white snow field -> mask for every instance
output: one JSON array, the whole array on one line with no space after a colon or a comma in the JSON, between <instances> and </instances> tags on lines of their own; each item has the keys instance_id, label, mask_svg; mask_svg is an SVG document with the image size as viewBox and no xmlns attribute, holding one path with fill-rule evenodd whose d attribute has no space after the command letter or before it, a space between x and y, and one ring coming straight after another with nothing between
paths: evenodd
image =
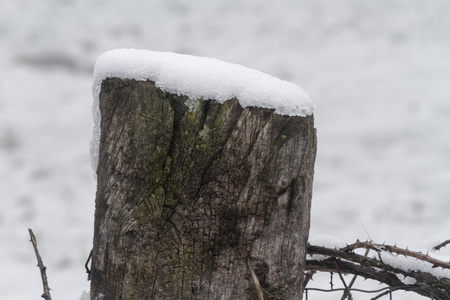
<instances>
[{"instance_id":1,"label":"white snow field","mask_svg":"<svg viewBox=\"0 0 450 300\"><path fill-rule=\"evenodd\" d=\"M91 111L93 100L91 92L94 62L99 55L114 48L133 48L211 57L261 71L303 87L314 100L318 144L312 212L311 237L325 235L350 243L358 238L390 243L416 250L427 249L449 238L450 213L450 3L445 0L388 0L370 1L348 0L286 0L282 1L262 0L152 0L96 0L60 1L0 0L0 296L4 299L38 299L42 293L41 281L27 227L34 230L47 271L53 299L79 299L83 291L90 289L83 266L92 246L95 181L90 165L89 146L93 129ZM412 293L396 292L394 300L424 299ZM312 294L309 299L335 299L341 295ZM329 276L313 281L314 286L328 287ZM435 255L450 256L450 249L443 248ZM379 287L376 283L362 282L360 286ZM357 299L371 299L369 295L362 295Z\"/></svg>"}]
</instances>

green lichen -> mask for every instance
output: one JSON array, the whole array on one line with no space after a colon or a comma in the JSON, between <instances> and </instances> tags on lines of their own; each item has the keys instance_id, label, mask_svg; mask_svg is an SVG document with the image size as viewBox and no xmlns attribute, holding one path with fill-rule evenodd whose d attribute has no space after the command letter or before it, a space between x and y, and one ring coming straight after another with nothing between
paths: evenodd
<instances>
[{"instance_id":1,"label":"green lichen","mask_svg":"<svg viewBox=\"0 0 450 300\"><path fill-rule=\"evenodd\" d=\"M189 98L183 103L187 106L189 113L191 113L195 112L198 108L200 104L200 101L199 99L193 99ZM203 98L201 101L204 101Z\"/></svg>"},{"instance_id":2,"label":"green lichen","mask_svg":"<svg viewBox=\"0 0 450 300\"><path fill-rule=\"evenodd\" d=\"M206 123L203 128L201 130L198 135L201 139L206 140L208 139L210 131L210 129Z\"/></svg>"}]
</instances>

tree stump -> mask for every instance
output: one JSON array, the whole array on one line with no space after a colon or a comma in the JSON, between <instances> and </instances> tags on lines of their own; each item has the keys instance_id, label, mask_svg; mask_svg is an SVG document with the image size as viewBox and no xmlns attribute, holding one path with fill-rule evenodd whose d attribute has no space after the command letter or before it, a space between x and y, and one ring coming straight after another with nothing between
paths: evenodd
<instances>
[{"instance_id":1,"label":"tree stump","mask_svg":"<svg viewBox=\"0 0 450 300\"><path fill-rule=\"evenodd\" d=\"M151 81L138 81L131 79L108 78L102 82L100 95L101 127L95 219L94 245L91 274L91 299L146 299L260 299L262 292L264 299L302 299L303 279L310 222L310 213L316 144L316 136L312 115L303 117L275 114L271 109L241 106L238 99L231 99L222 104L212 100L198 100L162 91Z\"/></svg>"}]
</instances>

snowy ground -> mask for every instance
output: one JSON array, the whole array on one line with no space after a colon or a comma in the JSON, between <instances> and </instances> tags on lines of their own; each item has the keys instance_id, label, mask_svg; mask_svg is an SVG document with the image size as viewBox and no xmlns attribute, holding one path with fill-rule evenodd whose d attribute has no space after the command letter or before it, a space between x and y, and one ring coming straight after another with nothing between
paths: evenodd
<instances>
[{"instance_id":1,"label":"snowy ground","mask_svg":"<svg viewBox=\"0 0 450 300\"><path fill-rule=\"evenodd\" d=\"M0 294L3 299L37 299L42 292L39 273L26 228L33 227L48 273L54 299L79 299L82 291L89 288L83 266L92 244L95 181L90 168L89 143L92 133L91 104L92 69L96 57L107 50L126 47L185 53L213 57L254 68L300 85L313 96L317 108L315 114L319 138L313 202L311 235L329 235L348 242L370 238L413 248L427 246L449 238L450 218L450 98L450 3L445 0L388 0L370 1L348 0L288 0L280 1L258 0L152 0L96 0L60 1L0 0ZM400 293L394 299L415 299L413 295Z\"/></svg>"}]
</instances>

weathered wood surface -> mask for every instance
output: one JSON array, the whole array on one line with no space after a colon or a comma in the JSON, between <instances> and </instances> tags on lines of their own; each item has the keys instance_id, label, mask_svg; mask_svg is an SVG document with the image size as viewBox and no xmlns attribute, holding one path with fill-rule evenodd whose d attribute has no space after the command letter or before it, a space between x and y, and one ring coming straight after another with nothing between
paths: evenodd
<instances>
[{"instance_id":1,"label":"weathered wood surface","mask_svg":"<svg viewBox=\"0 0 450 300\"><path fill-rule=\"evenodd\" d=\"M250 267L254 269L266 299L301 299L303 278L310 219L310 211L316 143L313 116L293 117L274 114L272 110L252 107L242 108L236 98L221 104L214 101L194 100L160 91L152 82L112 78L103 81L100 94L101 132L96 203L91 292L94 299L101 294L107 299L259 299Z\"/></svg>"}]
</instances>

